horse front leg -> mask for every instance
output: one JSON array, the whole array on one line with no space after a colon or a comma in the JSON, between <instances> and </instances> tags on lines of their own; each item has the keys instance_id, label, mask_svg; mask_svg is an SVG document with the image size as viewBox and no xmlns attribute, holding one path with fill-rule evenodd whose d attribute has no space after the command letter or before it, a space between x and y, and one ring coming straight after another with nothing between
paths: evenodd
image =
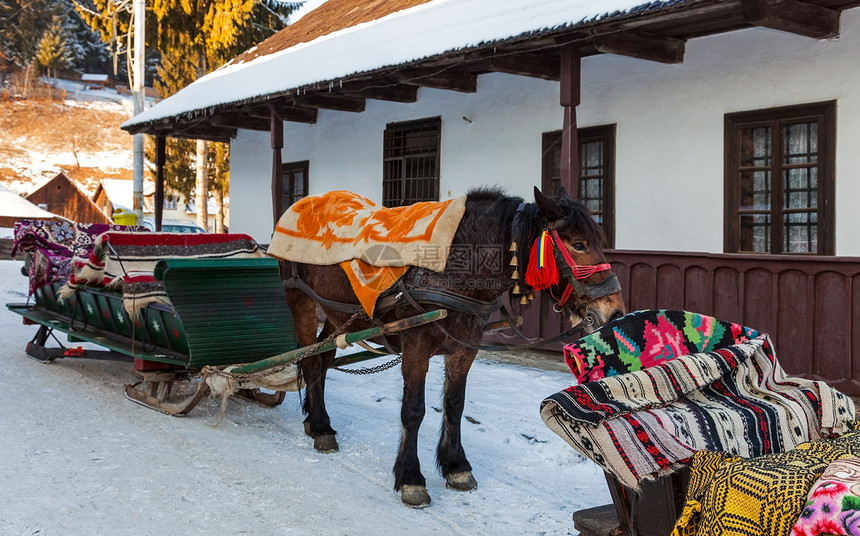
<instances>
[{"instance_id":1,"label":"horse front leg","mask_svg":"<svg viewBox=\"0 0 860 536\"><path fill-rule=\"evenodd\" d=\"M331 426L330 419L325 406L325 384L327 371L333 362L335 355L335 350L313 356L301 360L300 365L303 379L306 385L306 389L303 410L307 416L304 422L304 429L306 434L313 438L315 450L326 453L338 452L339 448L335 437L336 433ZM323 341L331 332L333 327L327 319L319 338Z\"/></svg>"},{"instance_id":2,"label":"horse front leg","mask_svg":"<svg viewBox=\"0 0 860 536\"><path fill-rule=\"evenodd\" d=\"M326 373L333 359L334 351L327 355L308 356L299 362L302 379L306 386L303 404L303 411L307 416L304 422L304 432L314 438L314 448L321 452L334 452L339 449L335 436L336 432L331 428L329 417L326 410L324 397ZM286 294L287 302L293 314L294 329L299 347L309 347L317 342L317 332L318 320L315 302L299 290L288 290ZM321 337L325 338L332 328L327 319Z\"/></svg>"},{"instance_id":3,"label":"horse front leg","mask_svg":"<svg viewBox=\"0 0 860 536\"><path fill-rule=\"evenodd\" d=\"M443 420L441 433L437 451L437 463L446 481L446 485L451 488L465 491L472 490L477 486L477 482L472 473L472 468L466 457L461 440L461 424L464 408L467 376L478 350L463 347L459 350L445 355L445 375L443 405Z\"/></svg>"},{"instance_id":4,"label":"horse front leg","mask_svg":"<svg viewBox=\"0 0 860 536\"><path fill-rule=\"evenodd\" d=\"M404 344L401 367L404 383L401 414L402 433L398 455L394 466L395 490L401 491L401 501L412 508L423 508L429 505L431 500L426 490L426 480L421 472L418 454L418 433L425 414L425 382L430 356L425 352L416 349L422 346L418 344Z\"/></svg>"}]
</instances>

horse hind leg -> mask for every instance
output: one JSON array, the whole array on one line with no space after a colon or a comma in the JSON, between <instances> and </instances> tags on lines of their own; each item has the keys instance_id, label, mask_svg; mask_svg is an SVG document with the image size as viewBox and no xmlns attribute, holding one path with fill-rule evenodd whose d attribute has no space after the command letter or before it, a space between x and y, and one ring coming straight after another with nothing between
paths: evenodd
<instances>
[{"instance_id":1,"label":"horse hind leg","mask_svg":"<svg viewBox=\"0 0 860 536\"><path fill-rule=\"evenodd\" d=\"M441 435L437 450L437 463L446 481L447 486L457 490L468 491L477 487L477 482L472 473L472 468L466 456L461 440L461 424L464 408L467 376L476 355L476 349L462 348L455 352L445 355L445 376L443 402L443 419Z\"/></svg>"}]
</instances>

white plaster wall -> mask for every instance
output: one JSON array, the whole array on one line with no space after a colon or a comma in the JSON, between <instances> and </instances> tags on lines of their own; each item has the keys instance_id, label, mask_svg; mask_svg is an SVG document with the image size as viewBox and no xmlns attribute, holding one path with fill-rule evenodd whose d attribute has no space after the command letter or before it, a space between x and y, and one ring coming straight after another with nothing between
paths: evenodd
<instances>
[{"instance_id":1,"label":"white plaster wall","mask_svg":"<svg viewBox=\"0 0 860 536\"><path fill-rule=\"evenodd\" d=\"M860 56L860 8L844 12L840 39L820 41L772 30L754 29L689 41L682 65L667 65L610 55L584 58L582 70L582 103L577 110L580 127L616 123L616 248L623 249L721 252L723 243L723 128L725 113L829 100L837 100L836 227L836 255L860 256L860 211L855 208L860 200ZM316 125L286 124L283 162L309 160L310 193L348 188L378 201L381 197L382 139L386 123L438 116L442 117L441 198L460 195L474 185L499 185L514 194L530 198L533 185L540 184L541 133L561 128L562 114L557 83L501 74L479 76L477 94L421 89L417 103L403 104L368 100L364 114L321 111ZM271 237L270 204L271 153L268 134L241 131L232 148L231 181L231 231L248 233L263 243Z\"/></svg>"}]
</instances>

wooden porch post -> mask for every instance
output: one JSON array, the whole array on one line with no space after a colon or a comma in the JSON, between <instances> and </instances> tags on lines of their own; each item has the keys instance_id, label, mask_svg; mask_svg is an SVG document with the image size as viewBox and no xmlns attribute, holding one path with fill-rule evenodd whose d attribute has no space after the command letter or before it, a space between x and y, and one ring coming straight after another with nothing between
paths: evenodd
<instances>
[{"instance_id":1,"label":"wooden porch post","mask_svg":"<svg viewBox=\"0 0 860 536\"><path fill-rule=\"evenodd\" d=\"M579 169L578 138L577 131L576 108L580 102L581 56L579 49L572 45L570 45L561 49L560 88L560 103L564 109L560 162L561 184L572 197L579 198L578 185ZM545 194L554 196L555 192L545 192Z\"/></svg>"},{"instance_id":2,"label":"wooden porch post","mask_svg":"<svg viewBox=\"0 0 860 536\"><path fill-rule=\"evenodd\" d=\"M273 225L277 225L280 216L281 202L281 197L283 193L282 159L281 150L283 147L283 120L276 111L274 107L270 107L270 131L271 145L273 152L271 189L272 197L272 203Z\"/></svg>"},{"instance_id":3,"label":"wooden porch post","mask_svg":"<svg viewBox=\"0 0 860 536\"><path fill-rule=\"evenodd\" d=\"M154 205L155 231L159 233L162 229L164 200L164 169L166 158L166 136L156 136L155 144L156 181L154 199Z\"/></svg>"}]
</instances>

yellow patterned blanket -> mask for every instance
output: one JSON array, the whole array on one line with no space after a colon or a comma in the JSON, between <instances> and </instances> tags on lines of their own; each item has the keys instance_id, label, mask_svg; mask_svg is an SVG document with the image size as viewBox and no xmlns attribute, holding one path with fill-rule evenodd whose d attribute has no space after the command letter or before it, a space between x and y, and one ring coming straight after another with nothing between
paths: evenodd
<instances>
[{"instance_id":1,"label":"yellow patterned blanket","mask_svg":"<svg viewBox=\"0 0 860 536\"><path fill-rule=\"evenodd\" d=\"M749 459L745 459L725 453L698 451L692 460L692 472L683 513L671 536L789 536L805 505L810 488L834 460L858 457L860 453L860 432L855 431L834 439L823 439L802 443L791 451Z\"/></svg>"},{"instance_id":2,"label":"yellow patterned blanket","mask_svg":"<svg viewBox=\"0 0 860 536\"><path fill-rule=\"evenodd\" d=\"M323 195L306 197L294 204L283 214L275 228L268 254L280 259L318 265L340 264L345 271L364 309L372 315L377 296L400 278L409 266L419 266L440 272L445 269L449 248L455 232L465 211L465 196L442 202L426 202L391 208L378 207L369 199L349 191L334 191Z\"/></svg>"}]
</instances>

